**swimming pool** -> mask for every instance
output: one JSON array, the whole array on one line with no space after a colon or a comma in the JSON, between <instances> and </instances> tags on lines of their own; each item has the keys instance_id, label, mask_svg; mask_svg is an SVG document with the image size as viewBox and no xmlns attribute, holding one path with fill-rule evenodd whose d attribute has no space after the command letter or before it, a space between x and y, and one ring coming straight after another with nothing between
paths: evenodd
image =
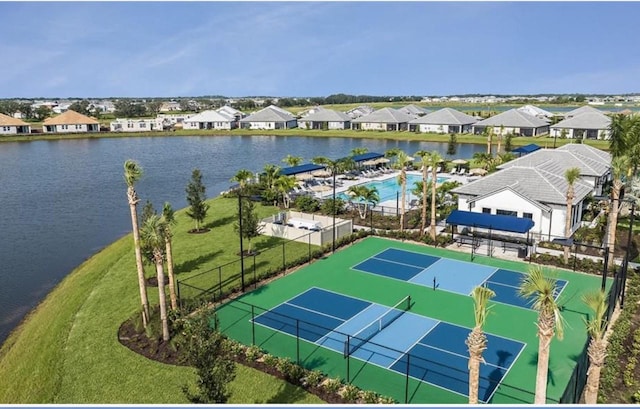
<instances>
[{"instance_id":1,"label":"swimming pool","mask_svg":"<svg viewBox=\"0 0 640 409\"><path fill-rule=\"evenodd\" d=\"M375 187L377 189L380 200L381 203L389 200L396 200L398 193L401 193L401 187L397 180L398 179L397 175L384 180L367 182L363 184L369 188ZM410 192L415 188L415 182L422 181L422 175L408 174L407 177L406 189L407 197L407 202L418 198ZM342 192L336 195L339 198L346 201L353 200L347 193ZM445 182L449 178L443 177L438 177L437 180L438 184Z\"/></svg>"}]
</instances>

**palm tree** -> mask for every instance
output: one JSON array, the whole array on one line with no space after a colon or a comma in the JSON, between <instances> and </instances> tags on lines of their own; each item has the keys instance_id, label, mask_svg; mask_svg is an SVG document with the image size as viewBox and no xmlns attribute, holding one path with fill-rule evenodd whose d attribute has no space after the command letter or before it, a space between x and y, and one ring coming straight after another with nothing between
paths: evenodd
<instances>
[{"instance_id":1,"label":"palm tree","mask_svg":"<svg viewBox=\"0 0 640 409\"><path fill-rule=\"evenodd\" d=\"M351 150L351 156L361 155L366 153L368 152L368 148L364 147L356 147Z\"/></svg>"},{"instance_id":2,"label":"palm tree","mask_svg":"<svg viewBox=\"0 0 640 409\"><path fill-rule=\"evenodd\" d=\"M354 185L349 188L347 192L354 198L357 200L357 206L360 218L361 219L365 219L368 210L368 206L371 205L372 210L380 200L377 188L373 187L370 188L364 185Z\"/></svg>"},{"instance_id":3,"label":"palm tree","mask_svg":"<svg viewBox=\"0 0 640 409\"><path fill-rule=\"evenodd\" d=\"M140 241L140 237L137 214L137 204L140 200L135 190L135 184L142 176L143 172L138 163L132 160L126 160L124 164L124 178L127 185L127 194L133 231L134 245L140 297L141 300L143 325L146 329L149 318L149 305L147 295Z\"/></svg>"},{"instance_id":4,"label":"palm tree","mask_svg":"<svg viewBox=\"0 0 640 409\"><path fill-rule=\"evenodd\" d=\"M401 199L400 203L401 207L400 218L400 232L403 232L404 228L406 185L407 177L406 172L406 168L412 160L405 152L397 148L389 149L385 154L385 156L390 157L395 157L394 167L400 170L400 174L397 180L401 187Z\"/></svg>"},{"instance_id":5,"label":"palm tree","mask_svg":"<svg viewBox=\"0 0 640 409\"><path fill-rule=\"evenodd\" d=\"M157 279L158 283L160 316L162 327L162 335L164 341L169 341L169 336L164 279L164 269L163 265L164 259L163 248L165 245L165 237L163 233L165 229L164 225L165 223L159 215L153 215L147 219L142 227L141 233L142 239L153 251L153 260L156 266Z\"/></svg>"},{"instance_id":6,"label":"palm tree","mask_svg":"<svg viewBox=\"0 0 640 409\"><path fill-rule=\"evenodd\" d=\"M627 140L627 136L631 127L631 122L628 116L623 114L615 114L612 115L609 127L609 149L612 156L616 157L625 155L628 149Z\"/></svg>"},{"instance_id":7,"label":"palm tree","mask_svg":"<svg viewBox=\"0 0 640 409\"><path fill-rule=\"evenodd\" d=\"M236 182L238 183L240 187L240 191L243 192L248 183L251 179L253 177L253 173L250 171L246 169L241 169L229 180L232 182Z\"/></svg>"},{"instance_id":8,"label":"palm tree","mask_svg":"<svg viewBox=\"0 0 640 409\"><path fill-rule=\"evenodd\" d=\"M490 308L487 304L490 299L496 295L493 290L483 286L476 286L471 293L474 303L474 308L475 326L467 338L465 343L468 347L469 353L469 361L468 365L469 371L469 404L478 404L479 377L479 372L480 364L483 360L482 355L487 346L487 338L483 331L483 328Z\"/></svg>"},{"instance_id":9,"label":"palm tree","mask_svg":"<svg viewBox=\"0 0 640 409\"><path fill-rule=\"evenodd\" d=\"M613 182L611 190L611 196L612 202L609 213L607 242L609 250L608 266L606 267L609 269L613 268L614 264L614 254L618 215L621 207L620 200L620 194L624 184L623 179L626 175L629 169L629 160L627 156L613 157L611 170L613 178Z\"/></svg>"},{"instance_id":10,"label":"palm tree","mask_svg":"<svg viewBox=\"0 0 640 409\"><path fill-rule=\"evenodd\" d=\"M301 164L303 160L303 158L299 156L293 156L289 154L284 158L283 157L282 162L286 163L288 166L292 167L297 166Z\"/></svg>"},{"instance_id":11,"label":"palm tree","mask_svg":"<svg viewBox=\"0 0 640 409\"><path fill-rule=\"evenodd\" d=\"M428 151L420 150L415 153L415 155L420 157L422 161L422 204L421 222L420 235L422 236L426 227L426 210L427 204L426 200L428 180L428 166L434 167L438 164L432 164L430 160L430 154Z\"/></svg>"},{"instance_id":12,"label":"palm tree","mask_svg":"<svg viewBox=\"0 0 640 409\"><path fill-rule=\"evenodd\" d=\"M283 204L285 208L289 208L290 204L290 198L288 193L295 187L296 181L295 177L291 176L281 175L274 181L274 187L282 196L283 200Z\"/></svg>"},{"instance_id":13,"label":"palm tree","mask_svg":"<svg viewBox=\"0 0 640 409\"><path fill-rule=\"evenodd\" d=\"M493 134L493 127L491 126L486 126L483 132L487 138L487 154L491 155L491 149Z\"/></svg>"},{"instance_id":14,"label":"palm tree","mask_svg":"<svg viewBox=\"0 0 640 409\"><path fill-rule=\"evenodd\" d=\"M574 184L578 179L580 175L580 169L576 167L565 170L565 176L564 174L567 185L566 200L567 208L565 218L565 232L564 234L567 239L571 236L572 218L572 208L574 197ZM569 246L564 246L564 263L568 265L569 255Z\"/></svg>"},{"instance_id":15,"label":"palm tree","mask_svg":"<svg viewBox=\"0 0 640 409\"><path fill-rule=\"evenodd\" d=\"M426 227L426 199L428 183L427 184L428 175L427 173L428 167L431 167L431 211L430 234L433 241L436 241L436 217L437 171L437 165L444 160L437 150L429 152L421 150L415 153L422 158L423 165L422 206L422 221L420 233L422 236Z\"/></svg>"},{"instance_id":16,"label":"palm tree","mask_svg":"<svg viewBox=\"0 0 640 409\"><path fill-rule=\"evenodd\" d=\"M164 223L163 235L165 243L165 248L167 263L167 272L169 280L169 289L171 306L172 310L177 310L178 307L175 286L174 269L172 253L172 235L171 226L174 226L176 223L174 211L170 203L166 202L163 207L162 216Z\"/></svg>"},{"instance_id":17,"label":"palm tree","mask_svg":"<svg viewBox=\"0 0 640 409\"><path fill-rule=\"evenodd\" d=\"M588 333L591 338L588 349L588 353L590 364L587 374L587 380L585 392L585 404L596 404L598 395L600 374L606 355L606 344L604 338L607 326L606 313L608 307L605 292L601 290L588 293L583 295L582 299L585 304L593 311L594 315L585 321Z\"/></svg>"},{"instance_id":18,"label":"palm tree","mask_svg":"<svg viewBox=\"0 0 640 409\"><path fill-rule=\"evenodd\" d=\"M561 340L563 335L563 322L559 307L555 300L556 280L552 278L545 278L541 267L537 266L532 267L521 283L518 291L520 295L531 300L531 304L533 309L538 312L538 320L537 324L539 343L535 395L534 404L538 405L546 403L546 392L550 349L550 345L555 333L558 339Z\"/></svg>"},{"instance_id":19,"label":"palm tree","mask_svg":"<svg viewBox=\"0 0 640 409\"><path fill-rule=\"evenodd\" d=\"M504 125L501 125L500 127L500 131L498 136L498 140L497 149L496 153L499 154L501 153L501 143L503 138L504 132Z\"/></svg>"},{"instance_id":20,"label":"palm tree","mask_svg":"<svg viewBox=\"0 0 640 409\"><path fill-rule=\"evenodd\" d=\"M264 188L268 190L273 189L273 184L280 174L281 169L279 166L271 164L266 164L263 169L263 173L261 176L261 180L264 184Z\"/></svg>"},{"instance_id":21,"label":"palm tree","mask_svg":"<svg viewBox=\"0 0 640 409\"><path fill-rule=\"evenodd\" d=\"M473 156L473 160L477 162L479 166L486 170L489 170L493 164L493 158L491 154L482 152L476 152Z\"/></svg>"}]
</instances>

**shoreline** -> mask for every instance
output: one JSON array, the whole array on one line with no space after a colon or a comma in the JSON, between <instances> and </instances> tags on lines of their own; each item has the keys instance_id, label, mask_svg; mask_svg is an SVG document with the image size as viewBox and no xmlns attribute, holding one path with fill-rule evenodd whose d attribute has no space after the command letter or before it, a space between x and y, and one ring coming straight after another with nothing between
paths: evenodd
<instances>
[{"instance_id":1,"label":"shoreline","mask_svg":"<svg viewBox=\"0 0 640 409\"><path fill-rule=\"evenodd\" d=\"M136 132L116 132L53 134L30 134L26 136L0 136L0 142L18 142L22 143L40 141L77 140L95 140L107 138L154 137L201 137L234 136L242 137L249 136L270 136L285 137L289 136L319 138L379 139L414 142L426 142L449 143L449 134L399 132L339 130L309 130L297 128L285 130L248 130L244 129L226 130L187 130ZM545 136L543 137L513 137L511 142L514 147L527 145L533 143L537 144L544 148L554 146L560 146L570 143L574 143L574 139L562 139ZM487 141L483 135L465 134L456 134L456 144L478 144L485 145ZM609 150L609 140L583 140L583 143L604 150ZM493 137L492 145L497 145L497 137ZM504 138L501 144L504 145Z\"/></svg>"}]
</instances>

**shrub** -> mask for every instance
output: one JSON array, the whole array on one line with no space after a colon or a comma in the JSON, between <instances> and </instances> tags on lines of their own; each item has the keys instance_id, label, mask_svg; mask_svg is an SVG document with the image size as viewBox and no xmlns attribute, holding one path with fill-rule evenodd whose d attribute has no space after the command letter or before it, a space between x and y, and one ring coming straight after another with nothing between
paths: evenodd
<instances>
[{"instance_id":1,"label":"shrub","mask_svg":"<svg viewBox=\"0 0 640 409\"><path fill-rule=\"evenodd\" d=\"M359 396L359 390L356 386L349 384L344 387L341 392L341 397L345 400L350 403L354 403L358 400Z\"/></svg>"},{"instance_id":2,"label":"shrub","mask_svg":"<svg viewBox=\"0 0 640 409\"><path fill-rule=\"evenodd\" d=\"M322 372L318 371L308 371L306 375L305 380L306 384L311 387L316 387L324 378L324 376Z\"/></svg>"},{"instance_id":3,"label":"shrub","mask_svg":"<svg viewBox=\"0 0 640 409\"><path fill-rule=\"evenodd\" d=\"M247 360L251 361L255 361L262 356L263 353L260 348L254 345L247 347L245 354Z\"/></svg>"},{"instance_id":4,"label":"shrub","mask_svg":"<svg viewBox=\"0 0 640 409\"><path fill-rule=\"evenodd\" d=\"M318 200L311 196L302 195L304 196L298 196L295 200L294 204L296 208L303 212L313 213L320 209L320 204Z\"/></svg>"},{"instance_id":5,"label":"shrub","mask_svg":"<svg viewBox=\"0 0 640 409\"><path fill-rule=\"evenodd\" d=\"M263 357L263 362L267 365L275 368L278 363L278 358L270 354L264 354Z\"/></svg>"},{"instance_id":6,"label":"shrub","mask_svg":"<svg viewBox=\"0 0 640 409\"><path fill-rule=\"evenodd\" d=\"M329 378L331 379L327 379L324 385L325 388L328 392L333 393L337 393L340 388L342 384L341 380L338 378Z\"/></svg>"},{"instance_id":7,"label":"shrub","mask_svg":"<svg viewBox=\"0 0 640 409\"><path fill-rule=\"evenodd\" d=\"M362 394L362 400L363 400L365 404L374 404L378 403L380 398L379 394L373 391L363 391Z\"/></svg>"}]
</instances>

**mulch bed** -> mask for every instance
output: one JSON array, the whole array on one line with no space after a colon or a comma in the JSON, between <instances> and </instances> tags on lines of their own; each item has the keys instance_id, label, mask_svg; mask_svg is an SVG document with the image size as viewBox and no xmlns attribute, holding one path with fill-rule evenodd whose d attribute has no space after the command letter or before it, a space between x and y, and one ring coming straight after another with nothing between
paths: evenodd
<instances>
[{"instance_id":1,"label":"mulch bed","mask_svg":"<svg viewBox=\"0 0 640 409\"><path fill-rule=\"evenodd\" d=\"M147 286L154 287L158 287L158 281L156 276L153 276L146 279ZM168 285L169 283L169 279L167 275L165 275L164 278L165 285Z\"/></svg>"},{"instance_id":2,"label":"mulch bed","mask_svg":"<svg viewBox=\"0 0 640 409\"><path fill-rule=\"evenodd\" d=\"M193 234L203 234L208 232L211 230L208 228L201 228L199 229L194 229L188 230L188 233Z\"/></svg>"}]
</instances>

